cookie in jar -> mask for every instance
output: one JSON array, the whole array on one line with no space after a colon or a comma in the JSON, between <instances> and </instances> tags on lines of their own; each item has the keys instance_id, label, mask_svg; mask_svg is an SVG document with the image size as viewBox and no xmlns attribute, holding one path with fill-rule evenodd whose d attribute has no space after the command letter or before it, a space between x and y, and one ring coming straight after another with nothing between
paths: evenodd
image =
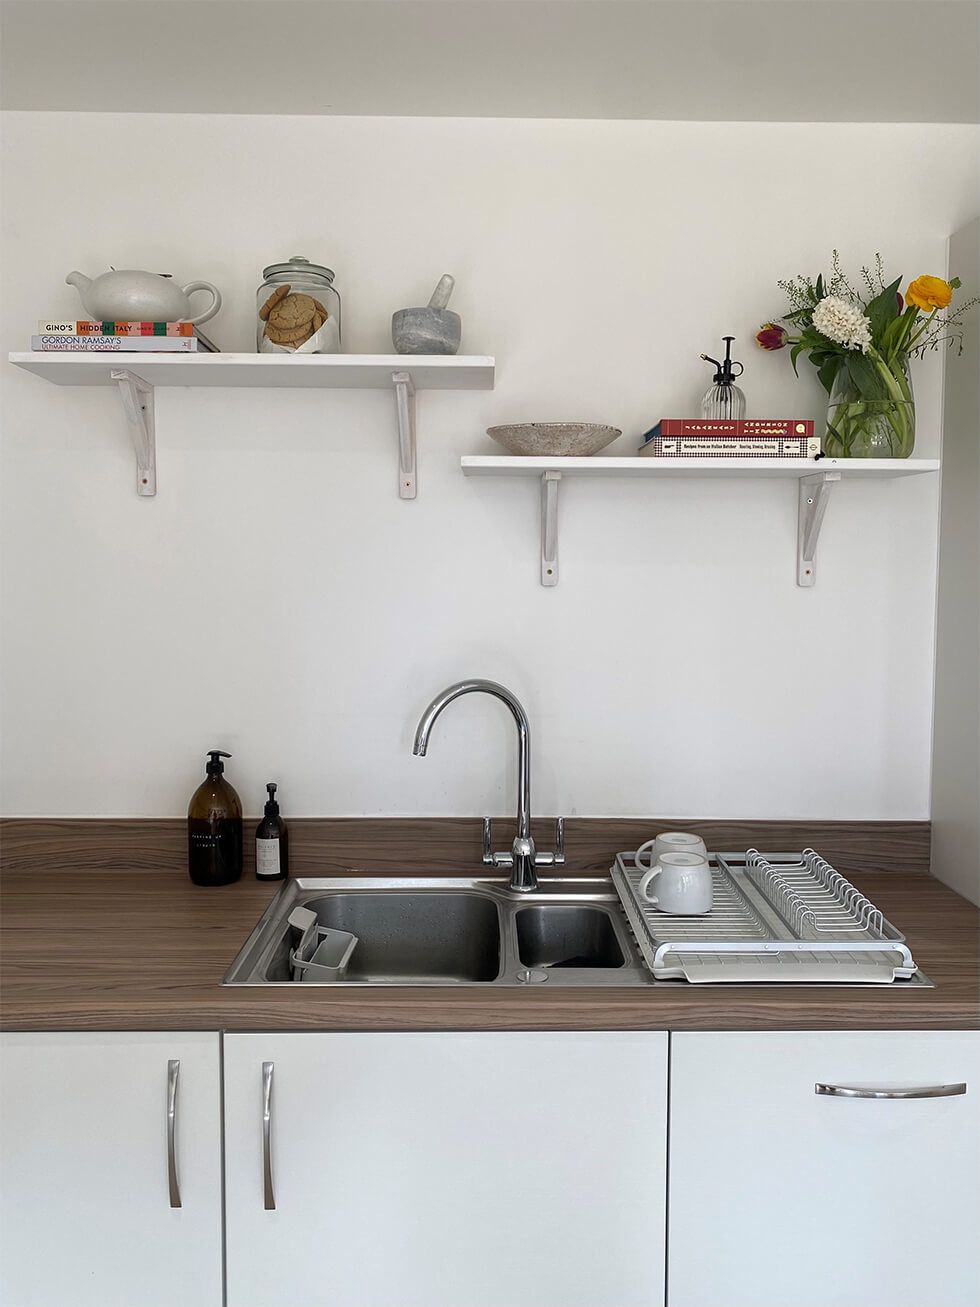
<instances>
[{"instance_id":1,"label":"cookie in jar","mask_svg":"<svg viewBox=\"0 0 980 1307\"><path fill-rule=\"evenodd\" d=\"M341 298L333 283L334 275L332 270L300 256L293 256L287 261L269 266L263 270L263 282L257 293L257 348L260 353L338 354L341 350Z\"/></svg>"}]
</instances>

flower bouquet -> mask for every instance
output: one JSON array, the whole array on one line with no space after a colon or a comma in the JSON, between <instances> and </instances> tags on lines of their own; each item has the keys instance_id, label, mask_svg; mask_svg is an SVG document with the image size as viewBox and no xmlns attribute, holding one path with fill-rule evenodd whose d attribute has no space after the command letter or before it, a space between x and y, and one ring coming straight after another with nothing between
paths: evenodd
<instances>
[{"instance_id":1,"label":"flower bouquet","mask_svg":"<svg viewBox=\"0 0 980 1307\"><path fill-rule=\"evenodd\" d=\"M755 336L759 346L770 351L788 347L795 372L800 353L806 353L830 399L823 452L835 457L907 458L914 450L915 412L909 369L909 360L943 344L962 346L961 316L977 301L971 300L949 313L953 292L962 285L957 277L947 281L928 275L918 277L900 294L901 277L886 284L881 256L876 254L875 269L861 268L862 291L855 290L841 268L839 254L834 251L830 278L800 276L776 283L788 296L790 311L777 323L767 322Z\"/></svg>"}]
</instances>

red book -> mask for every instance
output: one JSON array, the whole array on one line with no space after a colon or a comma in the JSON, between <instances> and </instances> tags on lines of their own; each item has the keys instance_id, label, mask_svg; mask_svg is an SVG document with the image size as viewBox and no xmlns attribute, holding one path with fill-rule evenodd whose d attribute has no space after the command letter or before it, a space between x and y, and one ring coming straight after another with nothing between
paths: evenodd
<instances>
[{"instance_id":1,"label":"red book","mask_svg":"<svg viewBox=\"0 0 980 1307\"><path fill-rule=\"evenodd\" d=\"M644 442L660 437L707 437L718 436L755 438L762 436L807 438L813 436L813 421L801 419L753 419L721 420L694 418L664 418L645 434Z\"/></svg>"}]
</instances>

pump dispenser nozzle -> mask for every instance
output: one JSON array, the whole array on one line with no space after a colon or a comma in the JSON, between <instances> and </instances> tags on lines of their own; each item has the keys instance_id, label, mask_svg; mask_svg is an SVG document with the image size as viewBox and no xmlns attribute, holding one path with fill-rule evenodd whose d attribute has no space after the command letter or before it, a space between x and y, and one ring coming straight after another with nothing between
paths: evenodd
<instances>
[{"instance_id":1,"label":"pump dispenser nozzle","mask_svg":"<svg viewBox=\"0 0 980 1307\"><path fill-rule=\"evenodd\" d=\"M227 752L219 750L212 750L207 752L209 753L209 761L206 767L207 774L212 775L221 775L224 770L224 765L221 761L222 758L229 758L233 755Z\"/></svg>"}]
</instances>

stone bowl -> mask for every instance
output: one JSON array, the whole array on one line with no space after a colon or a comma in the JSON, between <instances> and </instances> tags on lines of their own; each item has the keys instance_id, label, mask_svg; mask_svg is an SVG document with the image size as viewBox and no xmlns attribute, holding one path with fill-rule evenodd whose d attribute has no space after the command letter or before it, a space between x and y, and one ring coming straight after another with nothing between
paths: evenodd
<instances>
[{"instance_id":1,"label":"stone bowl","mask_svg":"<svg viewBox=\"0 0 980 1307\"><path fill-rule=\"evenodd\" d=\"M595 455L622 434L621 430L607 425L588 423L527 423L523 424L499 425L487 429L487 434L510 453L520 456L585 457Z\"/></svg>"},{"instance_id":2,"label":"stone bowl","mask_svg":"<svg viewBox=\"0 0 980 1307\"><path fill-rule=\"evenodd\" d=\"M461 321L459 315L446 308L419 307L402 309L394 313L392 320L392 340L395 351L399 354L412 355L455 355L459 348L461 337Z\"/></svg>"}]
</instances>

